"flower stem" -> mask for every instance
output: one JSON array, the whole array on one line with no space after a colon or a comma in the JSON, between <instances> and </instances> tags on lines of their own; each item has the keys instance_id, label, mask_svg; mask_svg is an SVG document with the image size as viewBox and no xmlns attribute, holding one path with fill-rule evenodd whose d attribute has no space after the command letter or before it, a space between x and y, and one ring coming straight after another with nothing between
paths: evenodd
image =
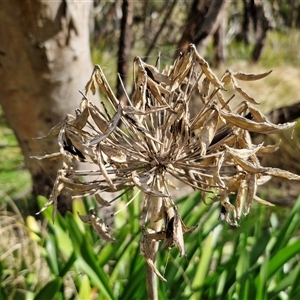
<instances>
[{"instance_id":1,"label":"flower stem","mask_svg":"<svg viewBox=\"0 0 300 300\"><path fill-rule=\"evenodd\" d=\"M151 203L150 222L150 228L155 231L159 231L161 228L161 221L157 221L158 217L162 204L162 197L149 197L149 203ZM158 299L157 276L148 264L146 264L146 282L148 298L150 300L158 300ZM148 239L146 248L147 247L148 251L151 255L151 258L154 264L156 263L156 259L158 248L158 241ZM154 188L157 190L160 190L160 185L158 180L156 180Z\"/></svg>"}]
</instances>

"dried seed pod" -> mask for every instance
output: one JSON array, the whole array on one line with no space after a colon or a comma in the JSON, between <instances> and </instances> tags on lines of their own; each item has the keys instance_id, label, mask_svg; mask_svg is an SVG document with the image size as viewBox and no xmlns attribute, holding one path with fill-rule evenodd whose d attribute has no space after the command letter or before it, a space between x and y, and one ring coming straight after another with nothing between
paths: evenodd
<instances>
[{"instance_id":1,"label":"dried seed pod","mask_svg":"<svg viewBox=\"0 0 300 300\"><path fill-rule=\"evenodd\" d=\"M53 205L52 220L54 224L54 222L55 216L57 212L57 199L63 189L64 189L65 185L61 180L66 174L66 172L62 170L57 171L57 175L56 179L54 183L53 189L47 202L41 209L37 214L36 212L37 215L41 213L45 210L51 205Z\"/></svg>"},{"instance_id":2,"label":"dried seed pod","mask_svg":"<svg viewBox=\"0 0 300 300\"><path fill-rule=\"evenodd\" d=\"M226 212L222 214L224 214L224 219L227 223L233 226L238 226L237 219L236 210L234 206L234 205L231 204L228 197L226 193L224 191L224 193L220 195L220 199L221 205L225 208ZM233 215L233 221L230 217L230 213L234 214ZM222 218L223 220L223 217L221 217ZM220 217L219 218L220 220Z\"/></svg>"},{"instance_id":3,"label":"dried seed pod","mask_svg":"<svg viewBox=\"0 0 300 300\"><path fill-rule=\"evenodd\" d=\"M249 173L246 177L247 187L247 193L245 203L245 214L246 216L249 212L255 195L256 195L257 187L257 174L253 173Z\"/></svg>"},{"instance_id":4,"label":"dried seed pod","mask_svg":"<svg viewBox=\"0 0 300 300\"><path fill-rule=\"evenodd\" d=\"M68 114L65 119L61 121L56 125L50 129L50 130L46 135L39 137L33 138L36 139L46 139L55 137L59 134L61 130L64 125L72 120L75 120L75 117L71 115Z\"/></svg>"},{"instance_id":5,"label":"dried seed pod","mask_svg":"<svg viewBox=\"0 0 300 300\"><path fill-rule=\"evenodd\" d=\"M238 85L234 78L235 77L231 77L231 82L234 89L247 101L253 104L259 104L259 102L258 102L252 97L243 89Z\"/></svg>"},{"instance_id":6,"label":"dried seed pod","mask_svg":"<svg viewBox=\"0 0 300 300\"><path fill-rule=\"evenodd\" d=\"M153 271L162 281L167 282L167 281L160 273L157 269L155 265L154 261L152 257L152 253L149 252L147 240L144 234L145 233L142 233L142 237L140 243L140 251L142 256L143 256L147 263Z\"/></svg>"},{"instance_id":7,"label":"dried seed pod","mask_svg":"<svg viewBox=\"0 0 300 300\"><path fill-rule=\"evenodd\" d=\"M97 158L98 165L100 168L102 174L108 184L113 190L117 190L117 188L113 181L109 176L104 164L103 155L101 151L99 151ZM101 149L100 144L98 145L98 149Z\"/></svg>"},{"instance_id":8,"label":"dried seed pod","mask_svg":"<svg viewBox=\"0 0 300 300\"><path fill-rule=\"evenodd\" d=\"M263 144L260 144L256 147L252 149L235 149L230 147L226 145L224 145L225 148L232 156L242 158L240 159L245 159L250 157L251 156L255 155L261 148Z\"/></svg>"},{"instance_id":9,"label":"dried seed pod","mask_svg":"<svg viewBox=\"0 0 300 300\"><path fill-rule=\"evenodd\" d=\"M94 213L95 212L90 211L88 216L83 216L78 213L79 218L85 223L91 224L93 228L100 238L104 240L105 241L112 242L116 242L116 238L115 240L109 233L108 227L101 218L97 217Z\"/></svg>"},{"instance_id":10,"label":"dried seed pod","mask_svg":"<svg viewBox=\"0 0 300 300\"><path fill-rule=\"evenodd\" d=\"M292 128L295 124L295 122L280 124L276 125L268 122L256 122L248 119L239 115L237 115L233 113L226 112L219 110L220 116L233 125L249 131L251 132L255 132L265 134L271 134L286 130Z\"/></svg>"},{"instance_id":11,"label":"dried seed pod","mask_svg":"<svg viewBox=\"0 0 300 300\"><path fill-rule=\"evenodd\" d=\"M225 83L223 84L226 85L228 84L231 83L232 73L231 71L227 69L223 75L221 79L221 82Z\"/></svg>"},{"instance_id":12,"label":"dried seed pod","mask_svg":"<svg viewBox=\"0 0 300 300\"><path fill-rule=\"evenodd\" d=\"M100 66L98 65L97 64L94 68L95 76L95 80L98 85L98 86L102 92L103 92L114 108L117 108L119 103L118 99L116 97L107 81L107 80Z\"/></svg>"},{"instance_id":13,"label":"dried seed pod","mask_svg":"<svg viewBox=\"0 0 300 300\"><path fill-rule=\"evenodd\" d=\"M121 105L118 105L118 107L117 111L113 117L110 122L107 126L104 131L104 134L99 135L95 137L89 141L89 146L92 146L99 143L104 140L113 132L121 118L122 110L122 109Z\"/></svg>"},{"instance_id":14,"label":"dried seed pod","mask_svg":"<svg viewBox=\"0 0 300 300\"><path fill-rule=\"evenodd\" d=\"M102 206L111 206L110 202L106 200L105 200L98 194L96 194L94 195L97 202L99 204Z\"/></svg>"},{"instance_id":15,"label":"dried seed pod","mask_svg":"<svg viewBox=\"0 0 300 300\"><path fill-rule=\"evenodd\" d=\"M206 152L214 137L218 127L219 121L219 115L218 111L214 110L215 111L212 111L203 124L202 128L199 134L201 149L200 156L204 156Z\"/></svg>"},{"instance_id":16,"label":"dried seed pod","mask_svg":"<svg viewBox=\"0 0 300 300\"><path fill-rule=\"evenodd\" d=\"M102 151L108 156L111 161L118 163L126 163L127 159L127 155L120 150L115 149L112 145L107 145L103 143L99 143L99 146L101 150Z\"/></svg>"},{"instance_id":17,"label":"dried seed pod","mask_svg":"<svg viewBox=\"0 0 300 300\"><path fill-rule=\"evenodd\" d=\"M156 190L147 184L148 183L143 180L143 175L139 175L135 170L133 173L132 171L132 179L134 183L139 189L145 193L150 196L159 197L169 197L169 195L168 195Z\"/></svg>"},{"instance_id":18,"label":"dried seed pod","mask_svg":"<svg viewBox=\"0 0 300 300\"><path fill-rule=\"evenodd\" d=\"M256 195L255 195L253 199L255 201L261 204L268 206L275 206L274 204L262 199Z\"/></svg>"},{"instance_id":19,"label":"dried seed pod","mask_svg":"<svg viewBox=\"0 0 300 300\"><path fill-rule=\"evenodd\" d=\"M253 81L261 79L269 75L272 71L271 69L270 71L258 74L245 73L241 72L237 72L233 73L233 76L237 79L245 81Z\"/></svg>"},{"instance_id":20,"label":"dried seed pod","mask_svg":"<svg viewBox=\"0 0 300 300\"><path fill-rule=\"evenodd\" d=\"M279 140L276 144L272 145L269 145L261 147L257 152L256 155L258 155L258 156L267 154L272 153L278 150L279 149L279 145L281 142L281 140Z\"/></svg>"},{"instance_id":21,"label":"dried seed pod","mask_svg":"<svg viewBox=\"0 0 300 300\"><path fill-rule=\"evenodd\" d=\"M213 176L213 178L216 184L222 188L224 189L226 188L225 184L220 175L220 171L222 166L225 159L225 153L223 152L220 156L216 157L216 165L214 169Z\"/></svg>"},{"instance_id":22,"label":"dried seed pod","mask_svg":"<svg viewBox=\"0 0 300 300\"><path fill-rule=\"evenodd\" d=\"M173 232L172 236L174 244L179 250L180 256L185 256L186 254L184 245L183 236L182 222L177 210L176 208L175 212L173 224Z\"/></svg>"},{"instance_id":23,"label":"dried seed pod","mask_svg":"<svg viewBox=\"0 0 300 300\"><path fill-rule=\"evenodd\" d=\"M265 123L263 122L268 122L267 118L257 109L249 105L248 108L249 111L251 115L251 119L254 119L255 121Z\"/></svg>"},{"instance_id":24,"label":"dried seed pod","mask_svg":"<svg viewBox=\"0 0 300 300\"><path fill-rule=\"evenodd\" d=\"M270 169L269 168L263 167L259 165L255 165L255 164L247 160L243 159L240 157L233 154L231 154L231 155L236 163L245 171L251 173L268 173L266 172Z\"/></svg>"},{"instance_id":25,"label":"dried seed pod","mask_svg":"<svg viewBox=\"0 0 300 300\"><path fill-rule=\"evenodd\" d=\"M208 95L210 86L210 82L208 78L206 77L205 77L202 82L201 85L199 81L198 86L199 93L201 98L206 98Z\"/></svg>"},{"instance_id":26,"label":"dried seed pod","mask_svg":"<svg viewBox=\"0 0 300 300\"><path fill-rule=\"evenodd\" d=\"M82 110L84 111L77 110L77 114L76 119L71 122L67 122L76 128L78 129L82 129L87 123L87 122L89 115L89 111L87 106Z\"/></svg>"},{"instance_id":27,"label":"dried seed pod","mask_svg":"<svg viewBox=\"0 0 300 300\"><path fill-rule=\"evenodd\" d=\"M268 169L265 173L265 174L280 178L282 178L292 180L300 180L300 175L295 174L291 172L277 168L268 168Z\"/></svg>"},{"instance_id":28,"label":"dried seed pod","mask_svg":"<svg viewBox=\"0 0 300 300\"><path fill-rule=\"evenodd\" d=\"M244 199L246 194L247 188L247 184L245 180L242 180L238 189L236 196L236 206L235 204L236 210L236 214L237 220L240 220L242 213L243 206L244 202Z\"/></svg>"},{"instance_id":29,"label":"dried seed pod","mask_svg":"<svg viewBox=\"0 0 300 300\"><path fill-rule=\"evenodd\" d=\"M95 81L96 83L95 74L95 69L90 79L87 83L85 87L85 91L86 95L89 91L92 91L92 94L95 95L96 93L96 88Z\"/></svg>"},{"instance_id":30,"label":"dried seed pod","mask_svg":"<svg viewBox=\"0 0 300 300\"><path fill-rule=\"evenodd\" d=\"M100 132L104 133L106 131L107 127L107 121L102 115L99 110L95 105L90 102L89 101L88 107L90 116L91 116L94 122L97 126L100 131Z\"/></svg>"}]
</instances>

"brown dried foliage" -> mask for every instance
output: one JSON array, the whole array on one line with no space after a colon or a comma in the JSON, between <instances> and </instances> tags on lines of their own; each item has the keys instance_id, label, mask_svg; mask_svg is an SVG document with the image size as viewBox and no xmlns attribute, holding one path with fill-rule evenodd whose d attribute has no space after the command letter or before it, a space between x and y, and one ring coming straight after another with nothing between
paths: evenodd
<instances>
[{"instance_id":1,"label":"brown dried foliage","mask_svg":"<svg viewBox=\"0 0 300 300\"><path fill-rule=\"evenodd\" d=\"M61 154L46 155L45 159L62 156L64 163L58 174L52 194L42 211L53 203L56 213L57 197L64 188L71 190L75 197L95 194L100 208L111 204L99 196L103 192L116 192L137 187L144 195L144 211L142 229L141 252L154 272L163 280L165 280L155 267L153 256L148 247L148 241L163 241L163 247L177 247L181 255L185 255L183 236L193 231L196 227L189 228L185 226L169 191L173 177L194 189L202 191L204 201L206 193L212 193L214 201L219 201L222 207L219 219L237 227L241 215L249 213L253 200L266 205L272 205L256 195L257 186L264 183L272 176L293 180L300 180L300 176L278 169L260 166L259 157L275 151L279 145L252 144L250 132L268 134L282 131L291 128L295 123L271 124L255 106L259 103L237 84L237 80L251 81L260 79L271 73L257 74L249 74L227 70L220 79L213 73L208 64L197 52L194 46L190 45L185 53L181 54L167 71L161 72L155 67L145 63L137 56L134 61L135 77L135 89L131 100L127 95L127 103L121 102L116 98L99 65L95 67L75 116L69 115L43 138L57 136ZM101 238L107 241L115 241L110 235L104 221L97 216L95 208L86 216L80 216L81 220L91 224ZM88 99L88 92L95 94L97 87L107 100L101 110ZM226 96L226 87L229 83L242 99L235 109L230 107L231 95ZM97 165L98 171L80 171L75 168L75 161ZM150 211L153 199L162 199L154 221ZM192 118L190 112L194 100L202 102L202 107ZM160 231L154 231L149 225L161 220L165 221ZM94 175L101 179L85 181L80 178ZM229 197L233 193L236 197L235 204L231 203Z\"/></svg>"}]
</instances>

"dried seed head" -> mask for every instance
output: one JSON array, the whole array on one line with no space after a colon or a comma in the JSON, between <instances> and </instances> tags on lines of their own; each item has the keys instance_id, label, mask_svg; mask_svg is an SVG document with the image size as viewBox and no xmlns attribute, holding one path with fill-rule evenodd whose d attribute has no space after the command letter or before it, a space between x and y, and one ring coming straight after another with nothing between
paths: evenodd
<instances>
[{"instance_id":1,"label":"dried seed head","mask_svg":"<svg viewBox=\"0 0 300 300\"><path fill-rule=\"evenodd\" d=\"M253 105L259 103L245 91L239 87L236 80L258 80L270 74L249 74L227 70L220 81L209 67L208 63L198 54L194 46L190 45L185 53L179 56L167 72L161 72L156 68L145 63L138 57L134 60L136 72L135 90L132 98L125 103L118 101L108 83L99 65L95 67L76 115L67 117L50 131L44 138L52 137L57 134L61 155L64 159L63 167L58 173L49 201L41 211L53 203L56 211L57 198L63 188L71 190L76 196L95 195L99 205L106 206L111 204L99 196L102 192L114 192L135 187L144 193L144 227L141 245L141 252L150 266L163 281L164 279L156 269L147 241L163 241L164 246L178 248L181 255L185 254L183 236L196 228L185 227L168 189L172 186L172 178L177 178L182 184L208 193L214 187L215 200L220 202L222 209L219 219L236 226L243 213L248 214L253 200L268 205L270 204L256 196L257 185L263 182L263 178L274 176L294 180L300 180L300 176L278 169L261 166L257 155L265 155L276 150L279 145L253 145L249 132L268 134L291 128L295 123L271 124ZM93 213L81 218L84 222L89 222L104 240L114 240L108 233L103 221ZM231 83L236 92L242 96L241 102L236 109L230 108L230 101L234 96L225 90L223 86ZM97 87L106 98L101 110L88 99L89 92L95 93ZM88 170L84 172L75 169L75 161L97 165L98 171ZM81 178L100 174L97 180L82 180ZM230 203L228 194L236 194L235 204ZM202 100L202 107L195 113L197 99ZM158 230L153 231L158 225L159 218L164 221L164 225Z\"/></svg>"}]
</instances>

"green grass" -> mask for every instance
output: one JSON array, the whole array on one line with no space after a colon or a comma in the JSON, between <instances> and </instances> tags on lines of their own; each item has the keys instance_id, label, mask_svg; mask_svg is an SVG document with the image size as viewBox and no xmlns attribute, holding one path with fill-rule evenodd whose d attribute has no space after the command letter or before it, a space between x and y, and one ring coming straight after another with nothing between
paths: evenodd
<instances>
[{"instance_id":1,"label":"green grass","mask_svg":"<svg viewBox=\"0 0 300 300\"><path fill-rule=\"evenodd\" d=\"M290 30L286 31L272 30L268 32L268 33L265 45L262 52L261 57L257 64L265 68L272 68L286 66L300 67L300 53L299 49L300 39L300 34L299 30ZM247 44L233 40L227 47L227 63L225 64L234 65L238 61L250 61L253 48L253 43Z\"/></svg>"},{"instance_id":2,"label":"green grass","mask_svg":"<svg viewBox=\"0 0 300 300\"><path fill-rule=\"evenodd\" d=\"M300 40L300 34L299 30L278 31L274 30L269 32L267 42L263 50L261 60L261 64L267 68L271 68L279 66L286 66L288 65L296 67L300 67L300 52L299 48Z\"/></svg>"},{"instance_id":3,"label":"green grass","mask_svg":"<svg viewBox=\"0 0 300 300\"><path fill-rule=\"evenodd\" d=\"M29 188L30 188L30 176L24 165L22 154L15 136L13 132L8 125L5 120L1 109L0 111L0 194L8 195L11 197L13 197L20 192Z\"/></svg>"},{"instance_id":4,"label":"green grass","mask_svg":"<svg viewBox=\"0 0 300 300\"><path fill-rule=\"evenodd\" d=\"M298 299L300 295L299 285L300 271L299 261L300 257L300 197L292 210L287 214L285 219L280 219L272 208L256 205L248 216L243 219L238 229L218 221L219 205L208 206L200 202L200 194L196 192L188 197L184 197L177 202L180 214L187 225L199 224L198 229L185 238L187 257L180 257L177 249L161 249L158 258L158 267L168 282L159 281L158 290L160 299L213 299ZM139 198L125 214L116 215L118 220L112 225L113 235L118 241L114 243L106 243L100 240L91 227L82 223L77 216L77 212L84 214L94 203L80 200L74 201L73 213L69 213L63 218L59 213L52 225L52 206L43 213L45 219L42 223L29 216L24 220L0 212L0 220L1 226L0 237L9 236L13 239L19 234L23 235L22 244L10 252L10 245L4 245L0 250L1 261L0 266L0 299L100 299L146 299L145 276L145 263L140 254L139 248L140 232L139 225ZM38 201L41 207L47 200L41 197ZM12 271L13 261L24 262L19 264L15 263ZM116 224L126 224L118 228Z\"/></svg>"}]
</instances>

